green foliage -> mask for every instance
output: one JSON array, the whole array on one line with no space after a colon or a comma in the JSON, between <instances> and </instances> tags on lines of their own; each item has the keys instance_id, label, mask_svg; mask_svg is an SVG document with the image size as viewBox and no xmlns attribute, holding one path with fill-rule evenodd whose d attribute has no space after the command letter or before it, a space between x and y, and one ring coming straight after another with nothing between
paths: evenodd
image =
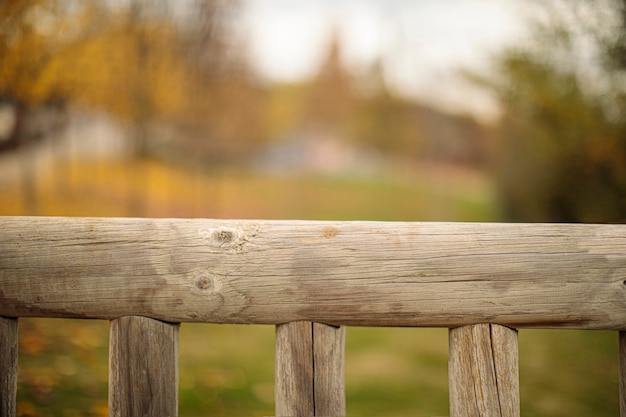
<instances>
[{"instance_id":1,"label":"green foliage","mask_svg":"<svg viewBox=\"0 0 626 417\"><path fill-rule=\"evenodd\" d=\"M389 154L402 154L413 157L425 155L423 148L425 144L420 131L417 115L416 104L393 96L386 89L358 102L352 120L354 136L358 137L362 144Z\"/></svg>"},{"instance_id":2,"label":"green foliage","mask_svg":"<svg viewBox=\"0 0 626 417\"><path fill-rule=\"evenodd\" d=\"M509 48L496 57L494 77L490 79L478 78L479 82L495 91L503 107L503 114L491 147L491 158L505 212L510 220L527 221L626 222L626 127L624 69L608 65L605 58L608 50L604 40L593 28L577 25L578 19L569 24L563 16L561 21L536 25L534 42L524 47ZM603 7L617 7L617 4L604 2ZM615 30L626 33L625 26L617 26ZM585 13L600 13L598 9L590 8Z\"/></svg>"}]
</instances>

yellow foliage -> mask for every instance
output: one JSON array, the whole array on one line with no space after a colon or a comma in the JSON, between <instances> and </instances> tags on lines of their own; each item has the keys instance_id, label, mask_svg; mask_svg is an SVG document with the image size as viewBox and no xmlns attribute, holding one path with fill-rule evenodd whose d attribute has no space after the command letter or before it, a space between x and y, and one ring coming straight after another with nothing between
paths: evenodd
<instances>
[{"instance_id":1,"label":"yellow foliage","mask_svg":"<svg viewBox=\"0 0 626 417\"><path fill-rule=\"evenodd\" d=\"M4 22L0 27L0 94L30 105L36 105L52 98L64 98L104 110L124 119L131 120L159 117L177 118L188 106L188 69L181 51L178 29L172 21L142 19L134 22L122 11L95 6L90 2L78 6L72 13L66 14L54 0L3 2L0 8L0 18ZM49 13L44 18L39 9L46 7Z\"/></svg>"},{"instance_id":2,"label":"yellow foliage","mask_svg":"<svg viewBox=\"0 0 626 417\"><path fill-rule=\"evenodd\" d=\"M35 105L48 99L58 97L61 92L58 83L58 76L62 68L59 61L59 55L63 47L63 39L64 19L70 19L71 15L63 19L56 19L60 10L59 2L50 0L24 1L2 2L0 9L0 54L0 94L31 105Z\"/></svg>"}]
</instances>

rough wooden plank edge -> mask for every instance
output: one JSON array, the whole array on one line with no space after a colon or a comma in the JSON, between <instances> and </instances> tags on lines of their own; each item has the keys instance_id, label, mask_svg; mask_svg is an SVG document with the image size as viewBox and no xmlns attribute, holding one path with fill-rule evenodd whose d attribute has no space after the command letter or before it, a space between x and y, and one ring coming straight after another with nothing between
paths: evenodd
<instances>
[{"instance_id":1,"label":"rough wooden plank edge","mask_svg":"<svg viewBox=\"0 0 626 417\"><path fill-rule=\"evenodd\" d=\"M336 222L180 220L174 219L111 219L0 217L0 315L10 317L62 317L109 319L125 316L143 316L171 322L276 324L293 321L311 321L337 325L455 327L477 323L497 323L516 328L558 328L626 330L626 225Z\"/></svg>"},{"instance_id":2,"label":"rough wooden plank edge","mask_svg":"<svg viewBox=\"0 0 626 417\"><path fill-rule=\"evenodd\" d=\"M15 417L16 413L16 408L18 349L18 320L13 318L8 318L0 317L0 417Z\"/></svg>"},{"instance_id":3,"label":"rough wooden plank edge","mask_svg":"<svg viewBox=\"0 0 626 417\"><path fill-rule=\"evenodd\" d=\"M451 417L519 417L520 413L517 331L503 326L488 324L478 324L451 329L449 333L449 378L450 412Z\"/></svg>"},{"instance_id":4,"label":"rough wooden plank edge","mask_svg":"<svg viewBox=\"0 0 626 417\"><path fill-rule=\"evenodd\" d=\"M626 332L618 332L619 354L619 411L621 417L626 417Z\"/></svg>"},{"instance_id":5,"label":"rough wooden plank edge","mask_svg":"<svg viewBox=\"0 0 626 417\"><path fill-rule=\"evenodd\" d=\"M179 325L142 317L123 317L111 321L110 334L109 367L109 417L174 417L178 415L178 341Z\"/></svg>"}]
</instances>

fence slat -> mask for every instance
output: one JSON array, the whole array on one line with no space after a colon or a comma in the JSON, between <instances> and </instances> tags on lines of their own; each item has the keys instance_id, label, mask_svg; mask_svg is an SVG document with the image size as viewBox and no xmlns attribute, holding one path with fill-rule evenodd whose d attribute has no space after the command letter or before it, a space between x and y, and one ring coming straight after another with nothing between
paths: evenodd
<instances>
[{"instance_id":1,"label":"fence slat","mask_svg":"<svg viewBox=\"0 0 626 417\"><path fill-rule=\"evenodd\" d=\"M275 376L276 416L345 416L344 360L345 329L317 323L299 321L276 325L276 372Z\"/></svg>"},{"instance_id":2,"label":"fence slat","mask_svg":"<svg viewBox=\"0 0 626 417\"><path fill-rule=\"evenodd\" d=\"M18 320L13 318L8 318L0 317L0 417L14 417L16 413L17 372L18 350Z\"/></svg>"},{"instance_id":3,"label":"fence slat","mask_svg":"<svg viewBox=\"0 0 626 417\"><path fill-rule=\"evenodd\" d=\"M619 332L619 398L619 412L621 417L626 417L626 332Z\"/></svg>"},{"instance_id":4,"label":"fence slat","mask_svg":"<svg viewBox=\"0 0 626 417\"><path fill-rule=\"evenodd\" d=\"M160 417L178 416L178 339L179 325L137 316L126 316L111 321L109 363L109 416L122 417L133 416Z\"/></svg>"},{"instance_id":5,"label":"fence slat","mask_svg":"<svg viewBox=\"0 0 626 417\"><path fill-rule=\"evenodd\" d=\"M520 415L517 331L503 326L492 324L477 324L451 329L449 333L450 350L449 367L450 417L515 417Z\"/></svg>"},{"instance_id":6,"label":"fence slat","mask_svg":"<svg viewBox=\"0 0 626 417\"><path fill-rule=\"evenodd\" d=\"M313 335L311 322L291 322L276 326L275 384L275 400L276 416L314 416L313 377L313 358L312 351Z\"/></svg>"},{"instance_id":7,"label":"fence slat","mask_svg":"<svg viewBox=\"0 0 626 417\"><path fill-rule=\"evenodd\" d=\"M344 366L345 346L345 327L336 327L318 323L313 323L314 373L314 386L315 416L346 416L345 399Z\"/></svg>"}]
</instances>

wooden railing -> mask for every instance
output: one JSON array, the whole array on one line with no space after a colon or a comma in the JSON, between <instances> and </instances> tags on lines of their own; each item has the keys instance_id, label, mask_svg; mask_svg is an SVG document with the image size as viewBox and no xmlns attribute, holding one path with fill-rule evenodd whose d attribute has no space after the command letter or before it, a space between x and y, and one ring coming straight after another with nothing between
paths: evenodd
<instances>
[{"instance_id":1,"label":"wooden railing","mask_svg":"<svg viewBox=\"0 0 626 417\"><path fill-rule=\"evenodd\" d=\"M275 387L277 416L345 416L344 381L344 326L424 326L449 328L449 369L450 415L455 416L519 416L517 328L605 329L620 332L620 414L625 417L626 331L626 226L614 225L247 221L0 217L0 317L0 401L0 417L15 415L17 368L17 317L52 317L110 319L109 412L111 416L177 416L178 350L178 322L276 324L276 364Z\"/></svg>"}]
</instances>

